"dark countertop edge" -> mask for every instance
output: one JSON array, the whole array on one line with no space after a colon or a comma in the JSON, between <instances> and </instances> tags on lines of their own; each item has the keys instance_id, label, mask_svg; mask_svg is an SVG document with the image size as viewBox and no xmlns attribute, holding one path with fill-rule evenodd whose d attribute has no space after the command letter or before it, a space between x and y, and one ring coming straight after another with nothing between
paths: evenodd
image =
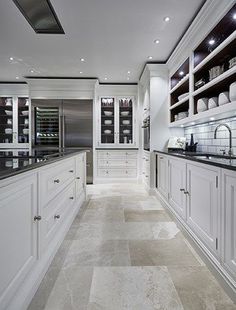
<instances>
[{"instance_id":1,"label":"dark countertop edge","mask_svg":"<svg viewBox=\"0 0 236 310\"><path fill-rule=\"evenodd\" d=\"M158 153L164 154L170 156L176 157L180 159L184 159L196 162L202 163L207 165L214 166L230 170L236 171L236 166L233 166L225 164L212 161L207 161L209 160L200 159L192 156L184 155L186 154L181 154L173 153L165 151L154 150L153 152ZM198 154L200 153L195 153Z\"/></svg>"},{"instance_id":2,"label":"dark countertop edge","mask_svg":"<svg viewBox=\"0 0 236 310\"><path fill-rule=\"evenodd\" d=\"M139 150L139 148L95 148L95 150Z\"/></svg>"},{"instance_id":3,"label":"dark countertop edge","mask_svg":"<svg viewBox=\"0 0 236 310\"><path fill-rule=\"evenodd\" d=\"M48 160L37 163L32 164L25 167L16 168L12 168L12 170L6 171L6 173L1 175L1 171L0 174L0 181L17 175L21 174L25 172L28 172L35 169L51 164L61 160L75 156L77 154L83 153L85 152L89 152L88 148L83 150L79 149L81 150L75 150L72 152L68 154L65 154L61 156L55 158L55 157L48 159Z\"/></svg>"}]
</instances>

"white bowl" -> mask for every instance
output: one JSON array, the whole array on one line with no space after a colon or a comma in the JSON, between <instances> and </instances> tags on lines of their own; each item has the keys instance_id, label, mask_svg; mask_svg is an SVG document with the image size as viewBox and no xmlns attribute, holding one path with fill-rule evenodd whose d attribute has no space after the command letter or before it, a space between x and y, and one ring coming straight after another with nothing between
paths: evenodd
<instances>
[{"instance_id":1,"label":"white bowl","mask_svg":"<svg viewBox=\"0 0 236 310\"><path fill-rule=\"evenodd\" d=\"M23 134L27 135L28 133L29 135L29 129L28 128L24 128L23 130Z\"/></svg>"},{"instance_id":2,"label":"white bowl","mask_svg":"<svg viewBox=\"0 0 236 310\"><path fill-rule=\"evenodd\" d=\"M201 112L208 110L208 98L200 98L202 99L198 99L197 104L197 111L198 113Z\"/></svg>"},{"instance_id":3,"label":"white bowl","mask_svg":"<svg viewBox=\"0 0 236 310\"><path fill-rule=\"evenodd\" d=\"M11 115L13 114L13 112L9 110L5 110L6 115L12 116Z\"/></svg>"},{"instance_id":4,"label":"white bowl","mask_svg":"<svg viewBox=\"0 0 236 310\"><path fill-rule=\"evenodd\" d=\"M8 125L12 125L12 119L8 118L10 119L7 119L7 123Z\"/></svg>"},{"instance_id":5,"label":"white bowl","mask_svg":"<svg viewBox=\"0 0 236 310\"><path fill-rule=\"evenodd\" d=\"M6 161L5 162L5 167L12 167L13 165L13 161L12 160L8 160Z\"/></svg>"},{"instance_id":6,"label":"white bowl","mask_svg":"<svg viewBox=\"0 0 236 310\"><path fill-rule=\"evenodd\" d=\"M106 125L112 125L112 120L105 120L104 123Z\"/></svg>"},{"instance_id":7,"label":"white bowl","mask_svg":"<svg viewBox=\"0 0 236 310\"><path fill-rule=\"evenodd\" d=\"M184 112L179 112L177 116L177 119L180 120L185 118L188 117L188 112L186 111Z\"/></svg>"},{"instance_id":8,"label":"white bowl","mask_svg":"<svg viewBox=\"0 0 236 310\"><path fill-rule=\"evenodd\" d=\"M122 123L124 125L129 125L130 124L130 120L123 120Z\"/></svg>"},{"instance_id":9,"label":"white bowl","mask_svg":"<svg viewBox=\"0 0 236 310\"><path fill-rule=\"evenodd\" d=\"M24 124L27 125L29 124L29 119L26 118L24 121Z\"/></svg>"},{"instance_id":10,"label":"white bowl","mask_svg":"<svg viewBox=\"0 0 236 310\"><path fill-rule=\"evenodd\" d=\"M104 115L107 116L112 116L113 112L111 111L104 111Z\"/></svg>"},{"instance_id":11,"label":"white bowl","mask_svg":"<svg viewBox=\"0 0 236 310\"><path fill-rule=\"evenodd\" d=\"M210 109L214 108L218 106L218 97L213 97L209 99L208 104L208 109Z\"/></svg>"},{"instance_id":12,"label":"white bowl","mask_svg":"<svg viewBox=\"0 0 236 310\"><path fill-rule=\"evenodd\" d=\"M229 98L231 102L236 101L236 82L235 82L231 84L229 90Z\"/></svg>"},{"instance_id":13,"label":"white bowl","mask_svg":"<svg viewBox=\"0 0 236 310\"><path fill-rule=\"evenodd\" d=\"M178 101L179 101L188 96L189 94L189 92L183 94L179 96L178 97Z\"/></svg>"},{"instance_id":14,"label":"white bowl","mask_svg":"<svg viewBox=\"0 0 236 310\"><path fill-rule=\"evenodd\" d=\"M123 129L123 134L129 134L130 132L130 130L126 129L124 131Z\"/></svg>"},{"instance_id":15,"label":"white bowl","mask_svg":"<svg viewBox=\"0 0 236 310\"><path fill-rule=\"evenodd\" d=\"M13 131L12 128L5 128L5 133L8 134L12 134Z\"/></svg>"},{"instance_id":16,"label":"white bowl","mask_svg":"<svg viewBox=\"0 0 236 310\"><path fill-rule=\"evenodd\" d=\"M121 114L123 116L128 116L129 115L129 111L122 111Z\"/></svg>"},{"instance_id":17,"label":"white bowl","mask_svg":"<svg viewBox=\"0 0 236 310\"><path fill-rule=\"evenodd\" d=\"M219 106L229 103L229 92L223 92L219 94L218 102Z\"/></svg>"},{"instance_id":18,"label":"white bowl","mask_svg":"<svg viewBox=\"0 0 236 310\"><path fill-rule=\"evenodd\" d=\"M29 115L29 111L22 111L22 115L27 116Z\"/></svg>"},{"instance_id":19,"label":"white bowl","mask_svg":"<svg viewBox=\"0 0 236 310\"><path fill-rule=\"evenodd\" d=\"M111 134L111 130L110 130L106 129L108 130L104 130L104 134Z\"/></svg>"}]
</instances>

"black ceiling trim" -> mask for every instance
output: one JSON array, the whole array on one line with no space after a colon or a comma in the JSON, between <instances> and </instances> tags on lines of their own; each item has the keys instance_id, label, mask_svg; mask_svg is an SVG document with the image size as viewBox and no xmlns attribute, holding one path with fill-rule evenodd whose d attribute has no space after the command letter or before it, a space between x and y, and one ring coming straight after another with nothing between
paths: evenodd
<instances>
[{"instance_id":1,"label":"black ceiling trim","mask_svg":"<svg viewBox=\"0 0 236 310\"><path fill-rule=\"evenodd\" d=\"M13 0L13 1L17 7L31 26L37 34L65 34L61 24L51 3L50 0L41 0L31 1L31 7L29 4L30 1L28 0L28 2L24 0ZM43 24L36 26L39 21L47 23L48 24L43 25Z\"/></svg>"},{"instance_id":2,"label":"black ceiling trim","mask_svg":"<svg viewBox=\"0 0 236 310\"><path fill-rule=\"evenodd\" d=\"M0 84L24 84L24 85L28 83L26 82L20 82L6 81L0 81Z\"/></svg>"},{"instance_id":3,"label":"black ceiling trim","mask_svg":"<svg viewBox=\"0 0 236 310\"><path fill-rule=\"evenodd\" d=\"M139 81L140 80L143 73L145 69L146 65L151 64L166 64L166 61L158 61L160 62L156 61L152 61L154 62L146 62L144 66L143 67L143 68L139 77Z\"/></svg>"},{"instance_id":4,"label":"black ceiling trim","mask_svg":"<svg viewBox=\"0 0 236 310\"><path fill-rule=\"evenodd\" d=\"M99 82L100 85L138 85L138 83L114 83L108 82L110 83Z\"/></svg>"},{"instance_id":5,"label":"black ceiling trim","mask_svg":"<svg viewBox=\"0 0 236 310\"><path fill-rule=\"evenodd\" d=\"M48 80L52 79L56 79L60 80L63 79L67 80L65 79L80 80L88 80L93 79L94 81L94 79L98 80L98 78L94 77L57 77L59 76L54 77L50 76L51 77L43 76L39 76L35 77L29 76L24 76L24 78L29 79L50 79Z\"/></svg>"}]
</instances>

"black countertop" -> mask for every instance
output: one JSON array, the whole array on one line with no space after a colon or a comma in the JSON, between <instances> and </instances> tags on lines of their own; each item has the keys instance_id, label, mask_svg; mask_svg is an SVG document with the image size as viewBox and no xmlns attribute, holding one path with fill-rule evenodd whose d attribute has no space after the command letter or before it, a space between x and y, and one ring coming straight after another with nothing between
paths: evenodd
<instances>
[{"instance_id":1,"label":"black countertop","mask_svg":"<svg viewBox=\"0 0 236 310\"><path fill-rule=\"evenodd\" d=\"M59 161L65 158L70 157L85 151L89 151L86 149L77 148L69 149L45 149L39 148L41 149L26 149L22 150L16 149L0 149L0 180L22 173L54 162Z\"/></svg>"},{"instance_id":2,"label":"black countertop","mask_svg":"<svg viewBox=\"0 0 236 310\"><path fill-rule=\"evenodd\" d=\"M139 150L139 148L130 147L130 148L121 147L119 148L110 148L112 147L108 148L102 147L104 148L100 147L95 149L98 150L105 150L103 151L110 150L122 150L120 151L125 150L123 151L130 150Z\"/></svg>"},{"instance_id":3,"label":"black countertop","mask_svg":"<svg viewBox=\"0 0 236 310\"><path fill-rule=\"evenodd\" d=\"M195 152L197 153L189 152L177 152L169 151L168 153L168 150L164 151L154 150L154 152L176 157L193 161L210 165L215 166L222 168L236 171L236 156L231 156L231 157L226 155L222 156L218 154L214 153L209 153Z\"/></svg>"}]
</instances>

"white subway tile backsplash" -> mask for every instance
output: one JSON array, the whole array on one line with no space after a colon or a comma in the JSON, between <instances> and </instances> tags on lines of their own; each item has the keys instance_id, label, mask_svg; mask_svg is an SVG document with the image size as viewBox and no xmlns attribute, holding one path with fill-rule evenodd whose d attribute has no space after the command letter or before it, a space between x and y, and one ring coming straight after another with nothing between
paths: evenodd
<instances>
[{"instance_id":1,"label":"white subway tile backsplash","mask_svg":"<svg viewBox=\"0 0 236 310\"><path fill-rule=\"evenodd\" d=\"M225 149L227 154L229 148L229 133L227 129L223 127L218 129L217 133L217 137L218 138L214 139L214 132L217 125L221 123L228 124L232 130L232 145L234 148L234 153L236 156L236 116L231 118L207 123L201 125L197 125L185 128L185 136L188 142L190 142L191 134L193 134L195 142L198 142L197 150L203 152L213 152L222 153L221 149Z\"/></svg>"}]
</instances>

